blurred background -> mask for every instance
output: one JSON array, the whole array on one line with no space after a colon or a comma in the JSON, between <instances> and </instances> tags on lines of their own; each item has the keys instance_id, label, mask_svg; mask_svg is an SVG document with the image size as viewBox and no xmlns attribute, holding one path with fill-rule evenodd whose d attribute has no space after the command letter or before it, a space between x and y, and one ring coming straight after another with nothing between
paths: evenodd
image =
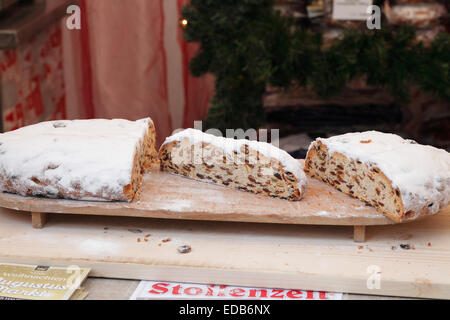
<instances>
[{"instance_id":1,"label":"blurred background","mask_svg":"<svg viewBox=\"0 0 450 320\"><path fill-rule=\"evenodd\" d=\"M419 142L450 150L449 0L279 0L275 1L259 0L226 1L206 0L0 0L0 106L2 111L1 132L46 120L85 118L126 118L132 120L149 116L155 121L159 144L176 128L192 127L195 120L205 120L205 127L232 128L274 128L280 130L280 146L296 157L303 157L311 140L318 136L328 136L351 131L376 130L396 133ZM369 30L361 9L371 4L377 4L381 10L382 30ZM80 7L80 29L68 29L67 24L67 9L71 4Z\"/></svg>"}]
</instances>

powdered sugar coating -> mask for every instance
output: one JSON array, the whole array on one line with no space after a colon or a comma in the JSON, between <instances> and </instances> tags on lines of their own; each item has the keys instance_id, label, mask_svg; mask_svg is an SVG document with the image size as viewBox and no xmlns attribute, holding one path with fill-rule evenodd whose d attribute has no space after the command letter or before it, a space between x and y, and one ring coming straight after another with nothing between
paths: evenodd
<instances>
[{"instance_id":1,"label":"powdered sugar coating","mask_svg":"<svg viewBox=\"0 0 450 320\"><path fill-rule=\"evenodd\" d=\"M305 173L304 173L302 165L285 151L280 149L269 143L245 139L235 139L215 136L211 134L205 133L199 130L188 128L173 135L167 138L164 143L165 144L175 141L180 141L187 137L192 145L203 142L208 143L223 149L225 153L232 155L233 151L240 152L241 146L246 145L251 149L260 153L269 158L273 158L279 161L282 165L284 170L292 172L298 181L297 185L300 190L305 190L307 182Z\"/></svg>"},{"instance_id":2,"label":"powdered sugar coating","mask_svg":"<svg viewBox=\"0 0 450 320\"><path fill-rule=\"evenodd\" d=\"M421 145L411 140L404 139L397 135L373 131L349 133L328 138L319 138L315 140L324 144L328 149L329 154L337 152L353 159L358 160L370 166L379 168L391 182L394 187L400 190L404 206L406 212L410 211L417 215L426 207L431 215L450 204L450 152L427 145Z\"/></svg>"},{"instance_id":3,"label":"powdered sugar coating","mask_svg":"<svg viewBox=\"0 0 450 320\"><path fill-rule=\"evenodd\" d=\"M13 192L23 195L40 195L50 197L58 197L63 192L65 198L84 200L128 200L123 193L124 186L130 184L134 158L136 150L152 123L150 117L135 121L130 121L121 119L65 120L43 122L5 133L0 135L0 190Z\"/></svg>"}]
</instances>

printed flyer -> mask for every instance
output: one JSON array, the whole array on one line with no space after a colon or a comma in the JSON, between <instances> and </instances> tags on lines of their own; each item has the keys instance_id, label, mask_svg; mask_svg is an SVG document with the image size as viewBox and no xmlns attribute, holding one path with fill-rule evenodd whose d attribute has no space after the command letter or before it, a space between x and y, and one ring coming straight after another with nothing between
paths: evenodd
<instances>
[{"instance_id":1,"label":"printed flyer","mask_svg":"<svg viewBox=\"0 0 450 320\"><path fill-rule=\"evenodd\" d=\"M0 262L0 298L5 300L10 299L43 300L69 300L75 292L79 289L80 285L86 278L91 268L81 268L77 266L61 267L54 267L34 265L6 264Z\"/></svg>"},{"instance_id":2,"label":"printed flyer","mask_svg":"<svg viewBox=\"0 0 450 320\"><path fill-rule=\"evenodd\" d=\"M281 289L242 287L222 285L191 284L185 283L180 283L157 281L141 281L129 300L147 300L162 299L166 300L175 299L233 299L280 300L342 300L342 293L322 292L302 290Z\"/></svg>"}]
</instances>

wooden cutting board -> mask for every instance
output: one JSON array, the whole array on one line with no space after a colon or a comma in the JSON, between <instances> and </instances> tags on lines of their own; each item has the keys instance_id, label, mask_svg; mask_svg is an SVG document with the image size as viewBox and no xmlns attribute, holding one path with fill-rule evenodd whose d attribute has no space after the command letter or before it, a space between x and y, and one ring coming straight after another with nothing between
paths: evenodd
<instances>
[{"instance_id":1,"label":"wooden cutting board","mask_svg":"<svg viewBox=\"0 0 450 320\"><path fill-rule=\"evenodd\" d=\"M23 263L62 266L76 265L92 268L91 276L97 277L170 281L308 290L317 290L382 295L437 298L450 298L450 207L440 213L423 220L404 224L374 226L368 229L366 244L353 243L351 228L343 226L329 226L198 221L110 216L51 214L45 229L33 229L29 222L29 215L21 214L14 210L0 209L0 262ZM176 248L183 245L191 245L191 253L180 254Z\"/></svg>"},{"instance_id":2,"label":"wooden cutting board","mask_svg":"<svg viewBox=\"0 0 450 320\"><path fill-rule=\"evenodd\" d=\"M109 203L31 198L8 194L0 194L0 205L11 209L0 208L0 261L61 266L75 265L92 267L92 276L102 277L224 284L247 286L301 289L419 297L450 298L450 206L436 215L423 220L400 224L394 224L360 201L351 198L316 180L309 180L309 189L303 201L293 202L266 197L191 180L161 172L156 167L145 176L140 199L131 203ZM23 211L32 211L36 223L43 223L41 212L53 212L44 229L33 229ZM361 225L373 225L367 232L367 241L363 244L353 243L352 238L357 235L361 236ZM177 247L188 244L193 250L186 254L179 254ZM375 279L374 287L368 285L371 279ZM348 226L355 226L355 233Z\"/></svg>"},{"instance_id":3,"label":"wooden cutting board","mask_svg":"<svg viewBox=\"0 0 450 320\"><path fill-rule=\"evenodd\" d=\"M308 190L302 200L293 202L237 190L213 184L201 182L160 171L158 166L154 165L149 173L144 176L140 198L129 203L120 202L78 201L70 200L27 197L6 193L0 193L0 206L17 210L37 212L122 216L131 216L176 219L182 219L255 222L297 224L356 225L376 225L391 224L392 222L380 214L372 207L356 199L352 198L317 180L308 178Z\"/></svg>"},{"instance_id":4,"label":"wooden cutting board","mask_svg":"<svg viewBox=\"0 0 450 320\"><path fill-rule=\"evenodd\" d=\"M352 198L317 180L308 178L308 189L303 199L295 202L245 192L213 184L201 182L160 171L158 166L154 165L149 173L144 176L139 198L130 203L122 202L78 201L71 200L28 197L5 193L0 193L0 207L8 208L32 213L34 227L44 227L46 213L63 213L93 215L130 216L154 218L247 222L294 224L344 225L355 226L354 235L355 241L364 241L365 231L364 226L375 225L393 224L393 222L377 212L374 208L356 199Z\"/></svg>"},{"instance_id":5,"label":"wooden cutting board","mask_svg":"<svg viewBox=\"0 0 450 320\"><path fill-rule=\"evenodd\" d=\"M80 201L70 200L27 197L6 193L0 193L0 207L18 210L32 213L32 225L38 228L44 227L47 213L145 217L152 218L201 220L289 224L340 225L354 226L354 240L362 243L365 239L365 226L393 224L395 223L377 212L374 208L335 189L317 180L308 178L308 188L303 200L294 202L236 190L213 184L198 181L160 171L158 165L154 165L149 173L145 174L140 191L140 197L129 203L123 202ZM414 219L402 221L409 222Z\"/></svg>"}]
</instances>

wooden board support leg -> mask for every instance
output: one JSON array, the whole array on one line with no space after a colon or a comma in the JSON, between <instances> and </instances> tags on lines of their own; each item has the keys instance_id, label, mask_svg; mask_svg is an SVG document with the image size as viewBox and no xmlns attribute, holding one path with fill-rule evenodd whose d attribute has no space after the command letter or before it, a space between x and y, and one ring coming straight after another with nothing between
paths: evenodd
<instances>
[{"instance_id":1,"label":"wooden board support leg","mask_svg":"<svg viewBox=\"0 0 450 320\"><path fill-rule=\"evenodd\" d=\"M365 242L365 240L366 226L354 226L354 242Z\"/></svg>"},{"instance_id":2,"label":"wooden board support leg","mask_svg":"<svg viewBox=\"0 0 450 320\"><path fill-rule=\"evenodd\" d=\"M43 228L47 220L47 213L37 212L31 212L32 223L32 227L35 228L39 229Z\"/></svg>"}]
</instances>

